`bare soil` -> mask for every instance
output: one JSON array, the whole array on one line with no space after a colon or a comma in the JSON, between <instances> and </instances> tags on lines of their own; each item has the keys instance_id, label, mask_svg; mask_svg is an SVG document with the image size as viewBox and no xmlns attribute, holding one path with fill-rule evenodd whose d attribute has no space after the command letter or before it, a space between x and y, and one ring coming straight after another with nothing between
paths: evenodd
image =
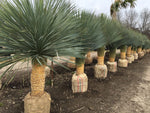
<instances>
[{"instance_id":1,"label":"bare soil","mask_svg":"<svg viewBox=\"0 0 150 113\"><path fill-rule=\"evenodd\" d=\"M85 66L85 72L89 79L89 83L88 92L84 93L73 94L71 88L71 78L75 70L69 71L57 66L54 67L57 72L54 77L54 85L52 89L49 83L50 83L50 78L46 78L46 91L50 93L52 98L51 109L51 113L150 113L150 54L147 54L141 59L135 61L126 68L119 68L118 66L118 71L115 73L108 73L108 77L104 80L98 80L94 78L94 65L96 64L96 60L91 64ZM12 76L15 75L13 80L2 90L0 90L0 113L23 113L24 109L24 105L23 100L25 96L30 90L30 75L31 69L28 70L30 71L22 70L16 72L8 74L8 76L3 79L3 86L5 81Z\"/></svg>"}]
</instances>

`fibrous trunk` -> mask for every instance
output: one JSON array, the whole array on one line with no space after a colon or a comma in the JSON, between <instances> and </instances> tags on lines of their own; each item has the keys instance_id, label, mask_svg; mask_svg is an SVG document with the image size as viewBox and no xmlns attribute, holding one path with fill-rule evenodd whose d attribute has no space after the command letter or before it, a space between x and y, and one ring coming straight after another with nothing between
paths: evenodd
<instances>
[{"instance_id":1,"label":"fibrous trunk","mask_svg":"<svg viewBox=\"0 0 150 113\"><path fill-rule=\"evenodd\" d=\"M76 74L79 75L84 73L84 67L85 59L83 58L76 58Z\"/></svg>"},{"instance_id":2,"label":"fibrous trunk","mask_svg":"<svg viewBox=\"0 0 150 113\"><path fill-rule=\"evenodd\" d=\"M98 59L98 65L104 65L104 59L105 51L105 47L102 47L97 50L98 57L97 61Z\"/></svg>"},{"instance_id":3,"label":"fibrous trunk","mask_svg":"<svg viewBox=\"0 0 150 113\"><path fill-rule=\"evenodd\" d=\"M110 49L109 57L109 61L112 62L114 62L116 57L116 48L111 48L113 49Z\"/></svg>"},{"instance_id":4,"label":"fibrous trunk","mask_svg":"<svg viewBox=\"0 0 150 113\"><path fill-rule=\"evenodd\" d=\"M129 46L127 49L127 57L131 57L131 48L133 47Z\"/></svg>"},{"instance_id":5,"label":"fibrous trunk","mask_svg":"<svg viewBox=\"0 0 150 113\"><path fill-rule=\"evenodd\" d=\"M120 55L121 59L125 59L126 57L126 48L128 48L124 45L123 47L122 45L120 49L121 53Z\"/></svg>"},{"instance_id":6,"label":"fibrous trunk","mask_svg":"<svg viewBox=\"0 0 150 113\"><path fill-rule=\"evenodd\" d=\"M39 63L35 62L32 64L31 82L31 96L40 96L44 94L45 82L45 68L46 66L44 64L40 65Z\"/></svg>"}]
</instances>

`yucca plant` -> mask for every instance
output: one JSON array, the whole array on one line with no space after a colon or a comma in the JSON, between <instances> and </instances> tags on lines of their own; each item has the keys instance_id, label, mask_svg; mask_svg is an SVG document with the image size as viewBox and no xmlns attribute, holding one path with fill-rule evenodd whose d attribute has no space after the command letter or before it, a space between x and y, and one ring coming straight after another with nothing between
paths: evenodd
<instances>
[{"instance_id":1,"label":"yucca plant","mask_svg":"<svg viewBox=\"0 0 150 113\"><path fill-rule=\"evenodd\" d=\"M85 55L88 52L103 46L106 44L106 41L101 31L99 19L97 17L94 13L90 13L85 11L80 12L82 13L78 13L77 18L77 19L79 22L80 27L77 31L79 32L79 36L80 40L81 41L83 45L80 47L84 48L82 52L82 54L83 58L80 58L76 57L76 73L73 75L72 80L72 86L73 92L83 92L87 91L87 77L85 73L84 72ZM78 78L82 81L81 83L77 85L77 82ZM77 89L77 86L82 87L84 87L82 91L79 87L79 89Z\"/></svg>"},{"instance_id":2,"label":"yucca plant","mask_svg":"<svg viewBox=\"0 0 150 113\"><path fill-rule=\"evenodd\" d=\"M112 20L106 16L102 14L102 15L99 16L99 20L103 35L105 38L105 43L106 41L105 46L110 44L120 39L119 34L119 33L116 28L116 22ZM97 52L98 52L98 57L104 57L105 48L104 45L101 49L100 47ZM101 64L100 62L104 62L104 58L103 60L98 60L98 63Z\"/></svg>"},{"instance_id":3,"label":"yucca plant","mask_svg":"<svg viewBox=\"0 0 150 113\"><path fill-rule=\"evenodd\" d=\"M117 47L119 47L118 43L121 39L122 40L123 37L121 37L121 33L119 31L120 27L121 28L120 24L112 20L110 21L113 21L111 25L111 23L107 23L106 26L105 30L103 30L104 36L105 36L112 39L112 41L109 41L111 42L107 44L107 49L111 50L110 51L109 56L109 60L110 62L114 62L115 60L116 55L116 51ZM108 30L110 32L107 32L107 28Z\"/></svg>"},{"instance_id":4,"label":"yucca plant","mask_svg":"<svg viewBox=\"0 0 150 113\"><path fill-rule=\"evenodd\" d=\"M33 99L37 99L43 98L43 94L45 97L44 85L45 87L45 66L47 66L47 60L50 60L57 55L62 56L68 56L81 57L80 53L82 52L81 42L77 38L79 37L75 30L79 28L77 21L75 17L76 13L75 7L69 3L64 0L11 0L0 4L0 46L3 48L0 48L0 62L2 62L0 65L0 69L7 66L9 67L6 71L10 70L16 63L22 60L26 59L31 60L32 65L31 82L31 97L35 97L31 99L29 94L25 99L25 113L36 112L40 111L40 109L42 105L45 111L40 112L46 113L48 113L50 105L49 99L46 102L48 107L44 107L43 101L41 99L41 103L34 103ZM7 54L13 54L13 56L4 56ZM49 96L46 98L51 98ZM30 102L30 106L28 105Z\"/></svg>"}]
</instances>

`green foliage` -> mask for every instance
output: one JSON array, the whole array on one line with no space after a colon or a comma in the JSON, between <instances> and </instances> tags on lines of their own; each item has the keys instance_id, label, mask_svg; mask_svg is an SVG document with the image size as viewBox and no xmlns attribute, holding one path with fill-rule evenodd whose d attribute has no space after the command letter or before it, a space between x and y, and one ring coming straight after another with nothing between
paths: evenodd
<instances>
[{"instance_id":1,"label":"green foliage","mask_svg":"<svg viewBox=\"0 0 150 113\"><path fill-rule=\"evenodd\" d=\"M78 35L75 30L79 27L77 23L78 23L77 19L75 18L76 10L74 6L64 0L14 0L10 1L12 2L8 1L4 3L1 3L0 16L0 46L3 48L0 48L0 57L1 55L0 61L4 63L0 63L0 69L8 65L13 64L27 58L31 58L32 61L38 61L39 64L46 59L59 55L60 56L81 56L80 54L82 49L80 45L81 45L81 42L77 39ZM9 54L14 54L14 56L8 56L4 56Z\"/></svg>"},{"instance_id":2,"label":"green foliage","mask_svg":"<svg viewBox=\"0 0 150 113\"><path fill-rule=\"evenodd\" d=\"M119 1L115 1L111 6L111 15L115 12L122 8L127 8L129 6L131 7L135 7L136 4L134 3L138 0L117 0Z\"/></svg>"},{"instance_id":3,"label":"green foliage","mask_svg":"<svg viewBox=\"0 0 150 113\"><path fill-rule=\"evenodd\" d=\"M82 13L78 13L77 17L79 22L80 27L79 28L77 31L79 32L79 36L80 40L82 43L81 47L83 47L84 48L82 52L83 52L83 55L87 53L87 52L98 48L99 47L101 47L105 45L106 44L106 40L104 36L103 35L101 26L99 17L94 14L95 13L91 13L84 11L80 12Z\"/></svg>"}]
</instances>

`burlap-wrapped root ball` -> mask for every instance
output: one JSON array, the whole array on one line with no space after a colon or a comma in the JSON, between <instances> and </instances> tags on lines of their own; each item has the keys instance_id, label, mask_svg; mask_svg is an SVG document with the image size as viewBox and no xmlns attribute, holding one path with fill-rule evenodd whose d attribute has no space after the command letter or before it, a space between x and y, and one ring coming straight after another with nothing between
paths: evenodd
<instances>
[{"instance_id":1,"label":"burlap-wrapped root ball","mask_svg":"<svg viewBox=\"0 0 150 113\"><path fill-rule=\"evenodd\" d=\"M143 53L144 51L144 56L146 54L146 50L144 48Z\"/></svg>"},{"instance_id":2,"label":"burlap-wrapped root ball","mask_svg":"<svg viewBox=\"0 0 150 113\"><path fill-rule=\"evenodd\" d=\"M126 59L119 59L118 64L119 67L128 67L128 60Z\"/></svg>"},{"instance_id":3,"label":"burlap-wrapped root ball","mask_svg":"<svg viewBox=\"0 0 150 113\"><path fill-rule=\"evenodd\" d=\"M138 55L139 58L142 58L144 56L144 52L139 52Z\"/></svg>"},{"instance_id":4,"label":"burlap-wrapped root ball","mask_svg":"<svg viewBox=\"0 0 150 113\"><path fill-rule=\"evenodd\" d=\"M139 59L138 58L138 54L136 53L133 54L135 60Z\"/></svg>"},{"instance_id":5,"label":"burlap-wrapped root ball","mask_svg":"<svg viewBox=\"0 0 150 113\"><path fill-rule=\"evenodd\" d=\"M24 113L50 113L50 108L51 98L49 94L45 92L42 96L31 96L31 93L29 93L25 96L24 103Z\"/></svg>"},{"instance_id":6,"label":"burlap-wrapped root ball","mask_svg":"<svg viewBox=\"0 0 150 113\"><path fill-rule=\"evenodd\" d=\"M46 77L50 77L50 69L47 65L45 68L45 75Z\"/></svg>"},{"instance_id":7,"label":"burlap-wrapped root ball","mask_svg":"<svg viewBox=\"0 0 150 113\"><path fill-rule=\"evenodd\" d=\"M72 87L73 93L75 93L86 92L88 88L88 78L86 74L84 73L79 75L75 75L77 74L75 73L72 78Z\"/></svg>"},{"instance_id":8,"label":"burlap-wrapped root ball","mask_svg":"<svg viewBox=\"0 0 150 113\"><path fill-rule=\"evenodd\" d=\"M85 62L87 64L91 64L93 62L93 58L91 57L86 57Z\"/></svg>"},{"instance_id":9,"label":"burlap-wrapped root ball","mask_svg":"<svg viewBox=\"0 0 150 113\"><path fill-rule=\"evenodd\" d=\"M134 62L134 56L132 55L131 54L132 62Z\"/></svg>"},{"instance_id":10,"label":"burlap-wrapped root ball","mask_svg":"<svg viewBox=\"0 0 150 113\"><path fill-rule=\"evenodd\" d=\"M133 57L129 56L131 57L127 57L128 63L132 63Z\"/></svg>"},{"instance_id":11,"label":"burlap-wrapped root ball","mask_svg":"<svg viewBox=\"0 0 150 113\"><path fill-rule=\"evenodd\" d=\"M116 72L117 70L117 62L109 62L108 60L107 65L108 71L112 72Z\"/></svg>"},{"instance_id":12,"label":"burlap-wrapped root ball","mask_svg":"<svg viewBox=\"0 0 150 113\"><path fill-rule=\"evenodd\" d=\"M0 90L2 86L2 81L0 79Z\"/></svg>"},{"instance_id":13,"label":"burlap-wrapped root ball","mask_svg":"<svg viewBox=\"0 0 150 113\"><path fill-rule=\"evenodd\" d=\"M95 77L99 79L105 79L107 76L107 66L105 65L100 65L96 64L95 67Z\"/></svg>"}]
</instances>

